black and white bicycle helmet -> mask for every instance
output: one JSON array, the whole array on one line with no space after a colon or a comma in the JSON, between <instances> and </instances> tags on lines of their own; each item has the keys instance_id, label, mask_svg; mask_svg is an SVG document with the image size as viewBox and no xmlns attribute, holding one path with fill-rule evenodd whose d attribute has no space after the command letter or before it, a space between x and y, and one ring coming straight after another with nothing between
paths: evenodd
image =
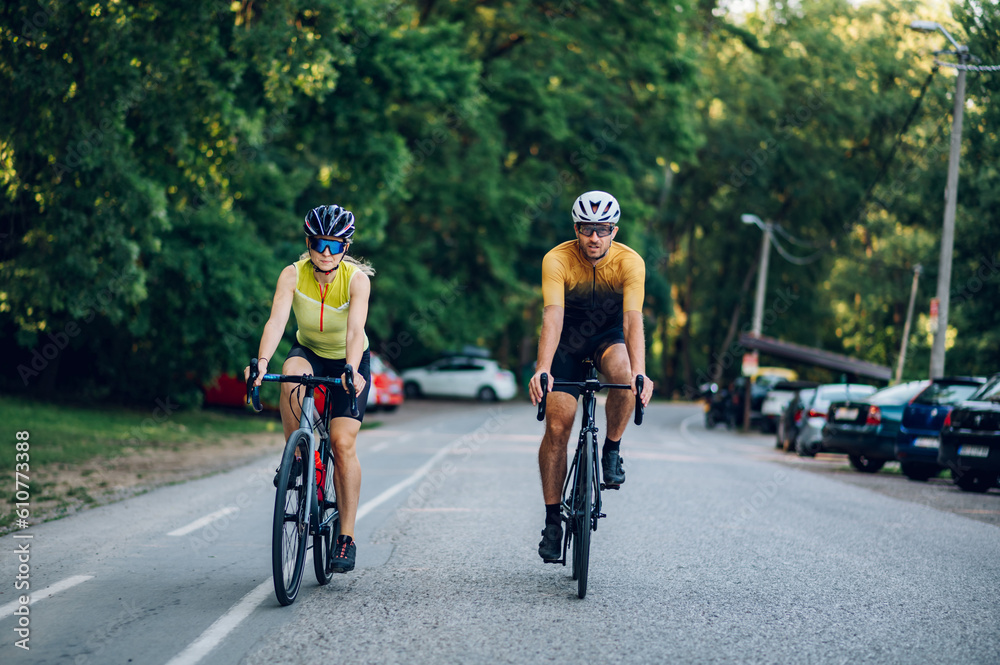
<instances>
[{"instance_id":1,"label":"black and white bicycle helmet","mask_svg":"<svg viewBox=\"0 0 1000 665\"><path fill-rule=\"evenodd\" d=\"M325 205L314 208L305 216L304 225L304 231L307 236L328 236L348 240L353 236L355 229L355 219L353 213L337 205Z\"/></svg>"},{"instance_id":2,"label":"black and white bicycle helmet","mask_svg":"<svg viewBox=\"0 0 1000 665\"><path fill-rule=\"evenodd\" d=\"M620 208L616 198L606 192L595 190L580 195L574 203L572 210L572 216L574 223L609 223L614 224L618 222L620 217Z\"/></svg>"}]
</instances>

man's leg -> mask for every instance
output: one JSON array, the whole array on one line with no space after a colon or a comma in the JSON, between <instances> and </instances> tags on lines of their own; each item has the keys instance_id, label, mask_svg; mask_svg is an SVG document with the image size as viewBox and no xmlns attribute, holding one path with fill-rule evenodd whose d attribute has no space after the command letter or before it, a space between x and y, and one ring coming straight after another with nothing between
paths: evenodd
<instances>
[{"instance_id":1,"label":"man's leg","mask_svg":"<svg viewBox=\"0 0 1000 665\"><path fill-rule=\"evenodd\" d=\"M565 392L549 392L546 401L546 429L539 450L539 463L544 501L548 505L559 503L562 497L562 490L567 471L567 446L571 434L577 406L577 398Z\"/></svg>"},{"instance_id":2,"label":"man's leg","mask_svg":"<svg viewBox=\"0 0 1000 665\"><path fill-rule=\"evenodd\" d=\"M567 446L571 433L577 405L577 398L565 392L549 392L546 401L546 430L539 449L539 465L544 499L546 506L546 523L542 533L543 538L539 545L539 555L546 561L560 559L562 543L562 531L559 508L562 497L562 490L567 471Z\"/></svg>"},{"instance_id":3,"label":"man's leg","mask_svg":"<svg viewBox=\"0 0 1000 665\"><path fill-rule=\"evenodd\" d=\"M630 391L614 389L609 391L605 409L607 422L606 439L602 452L602 467L604 483L607 487L615 489L626 480L619 450L619 445L635 406L635 399ZM625 345L621 343L615 343L608 347L600 356L599 369L609 383L631 384L631 367Z\"/></svg>"}]
</instances>

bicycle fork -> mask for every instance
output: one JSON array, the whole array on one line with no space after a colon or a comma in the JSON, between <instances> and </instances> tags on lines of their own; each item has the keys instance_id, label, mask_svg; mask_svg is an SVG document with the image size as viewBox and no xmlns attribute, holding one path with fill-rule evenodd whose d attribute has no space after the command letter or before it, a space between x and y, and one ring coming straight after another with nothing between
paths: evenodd
<instances>
[{"instance_id":1,"label":"bicycle fork","mask_svg":"<svg viewBox=\"0 0 1000 665\"><path fill-rule=\"evenodd\" d=\"M569 503L563 498L562 505L562 520L567 524L564 536L562 559L558 562L566 566L568 548L574 529L575 522L574 518L578 511L587 511L591 514L587 524L593 532L597 530L597 520L606 516L601 510L601 500L599 478L599 472L597 467L596 436L593 436L593 445L586 451L586 433L596 434L596 429L591 421L590 426L581 432L576 452L567 474L562 495L570 497ZM580 502L577 493L577 488L573 482L583 454L591 456L591 475L590 480L593 490L594 504L590 506L577 506ZM573 484L572 491L569 487Z\"/></svg>"}]
</instances>

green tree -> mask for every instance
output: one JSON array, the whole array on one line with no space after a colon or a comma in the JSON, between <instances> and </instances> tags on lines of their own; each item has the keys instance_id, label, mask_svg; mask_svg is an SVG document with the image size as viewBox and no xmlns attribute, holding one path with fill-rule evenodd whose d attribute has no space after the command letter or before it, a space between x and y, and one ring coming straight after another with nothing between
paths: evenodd
<instances>
[{"instance_id":1,"label":"green tree","mask_svg":"<svg viewBox=\"0 0 1000 665\"><path fill-rule=\"evenodd\" d=\"M665 227L671 250L669 272L686 291L680 294L692 343L683 345L684 335L674 332L662 345L677 359L689 358L675 387L690 387L709 377L692 369L708 367L738 374L740 350L735 334L749 327L752 273L756 272L760 230L740 224L741 215L748 212L778 223L787 235L805 245L794 246L788 237L776 237L792 255L816 257L816 261L791 263L772 253L766 303L787 301L791 304L766 316L764 334L833 350L845 347L833 304L847 296L836 293L839 282L828 278L838 255L855 252L872 233L870 225L891 230L909 214L911 201L873 201L874 186L898 179L898 143L927 74L914 67L913 53L899 54L910 42L904 26L915 4L897 6L867 4L856 7L836 0L816 0L791 6L775 3L736 26L706 11L700 15L702 29L698 33L704 94L698 100L700 124L707 138L694 163L683 165L673 185L674 214ZM909 254L889 271L903 275L890 303L878 302L895 314L908 295L906 274L915 262ZM883 348L883 362L897 345L901 324L880 343L866 345L865 351ZM874 329L885 332L883 320Z\"/></svg>"}]
</instances>

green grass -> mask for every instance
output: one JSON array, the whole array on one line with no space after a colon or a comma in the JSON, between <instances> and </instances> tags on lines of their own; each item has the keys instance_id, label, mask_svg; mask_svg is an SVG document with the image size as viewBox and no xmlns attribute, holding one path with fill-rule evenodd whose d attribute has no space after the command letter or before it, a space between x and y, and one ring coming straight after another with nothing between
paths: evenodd
<instances>
[{"instance_id":1,"label":"green grass","mask_svg":"<svg viewBox=\"0 0 1000 665\"><path fill-rule=\"evenodd\" d=\"M144 450L176 451L186 447L212 444L226 438L259 433L281 433L281 423L274 413L255 414L251 411L178 410L168 414L162 408L136 409L60 405L0 395L0 421L5 425L2 435L6 444L0 457L0 473L10 481L9 490L0 493L0 534L15 520L15 464L27 461L28 467L20 470L27 476L31 499L56 501L64 508L73 505L93 506L109 483L91 470L84 470L82 475L88 480L89 486L59 490L53 482L43 482L38 474L42 469L72 468L94 460L109 459ZM16 432L29 431L27 459L17 457ZM363 423L362 430L376 427L381 423Z\"/></svg>"},{"instance_id":2,"label":"green grass","mask_svg":"<svg viewBox=\"0 0 1000 665\"><path fill-rule=\"evenodd\" d=\"M140 449L173 448L180 444L192 442L212 442L231 435L280 431L280 422L268 415L256 416L197 410L172 412L169 416L161 409L140 410L108 407L96 408L57 405L4 396L0 400L0 422L4 423L5 437L10 445L4 446L7 451L0 460L0 467L9 478L14 472L15 459L14 440L16 431L30 432L30 469L36 469L55 464L79 464L97 457L112 458Z\"/></svg>"},{"instance_id":3,"label":"green grass","mask_svg":"<svg viewBox=\"0 0 1000 665\"><path fill-rule=\"evenodd\" d=\"M175 411L168 415L156 406L147 410L106 407L87 407L58 405L0 395L0 420L5 426L3 435L9 445L3 447L7 452L0 457L0 468L8 479L12 477L15 467L15 432L29 431L29 469L37 469L51 465L66 464L75 465L97 458L111 458L143 449L159 449L176 450L189 443L211 443L227 437L254 433L281 432L281 422L271 413L260 414L203 410ZM364 423L361 429L371 429L380 423Z\"/></svg>"}]
</instances>

